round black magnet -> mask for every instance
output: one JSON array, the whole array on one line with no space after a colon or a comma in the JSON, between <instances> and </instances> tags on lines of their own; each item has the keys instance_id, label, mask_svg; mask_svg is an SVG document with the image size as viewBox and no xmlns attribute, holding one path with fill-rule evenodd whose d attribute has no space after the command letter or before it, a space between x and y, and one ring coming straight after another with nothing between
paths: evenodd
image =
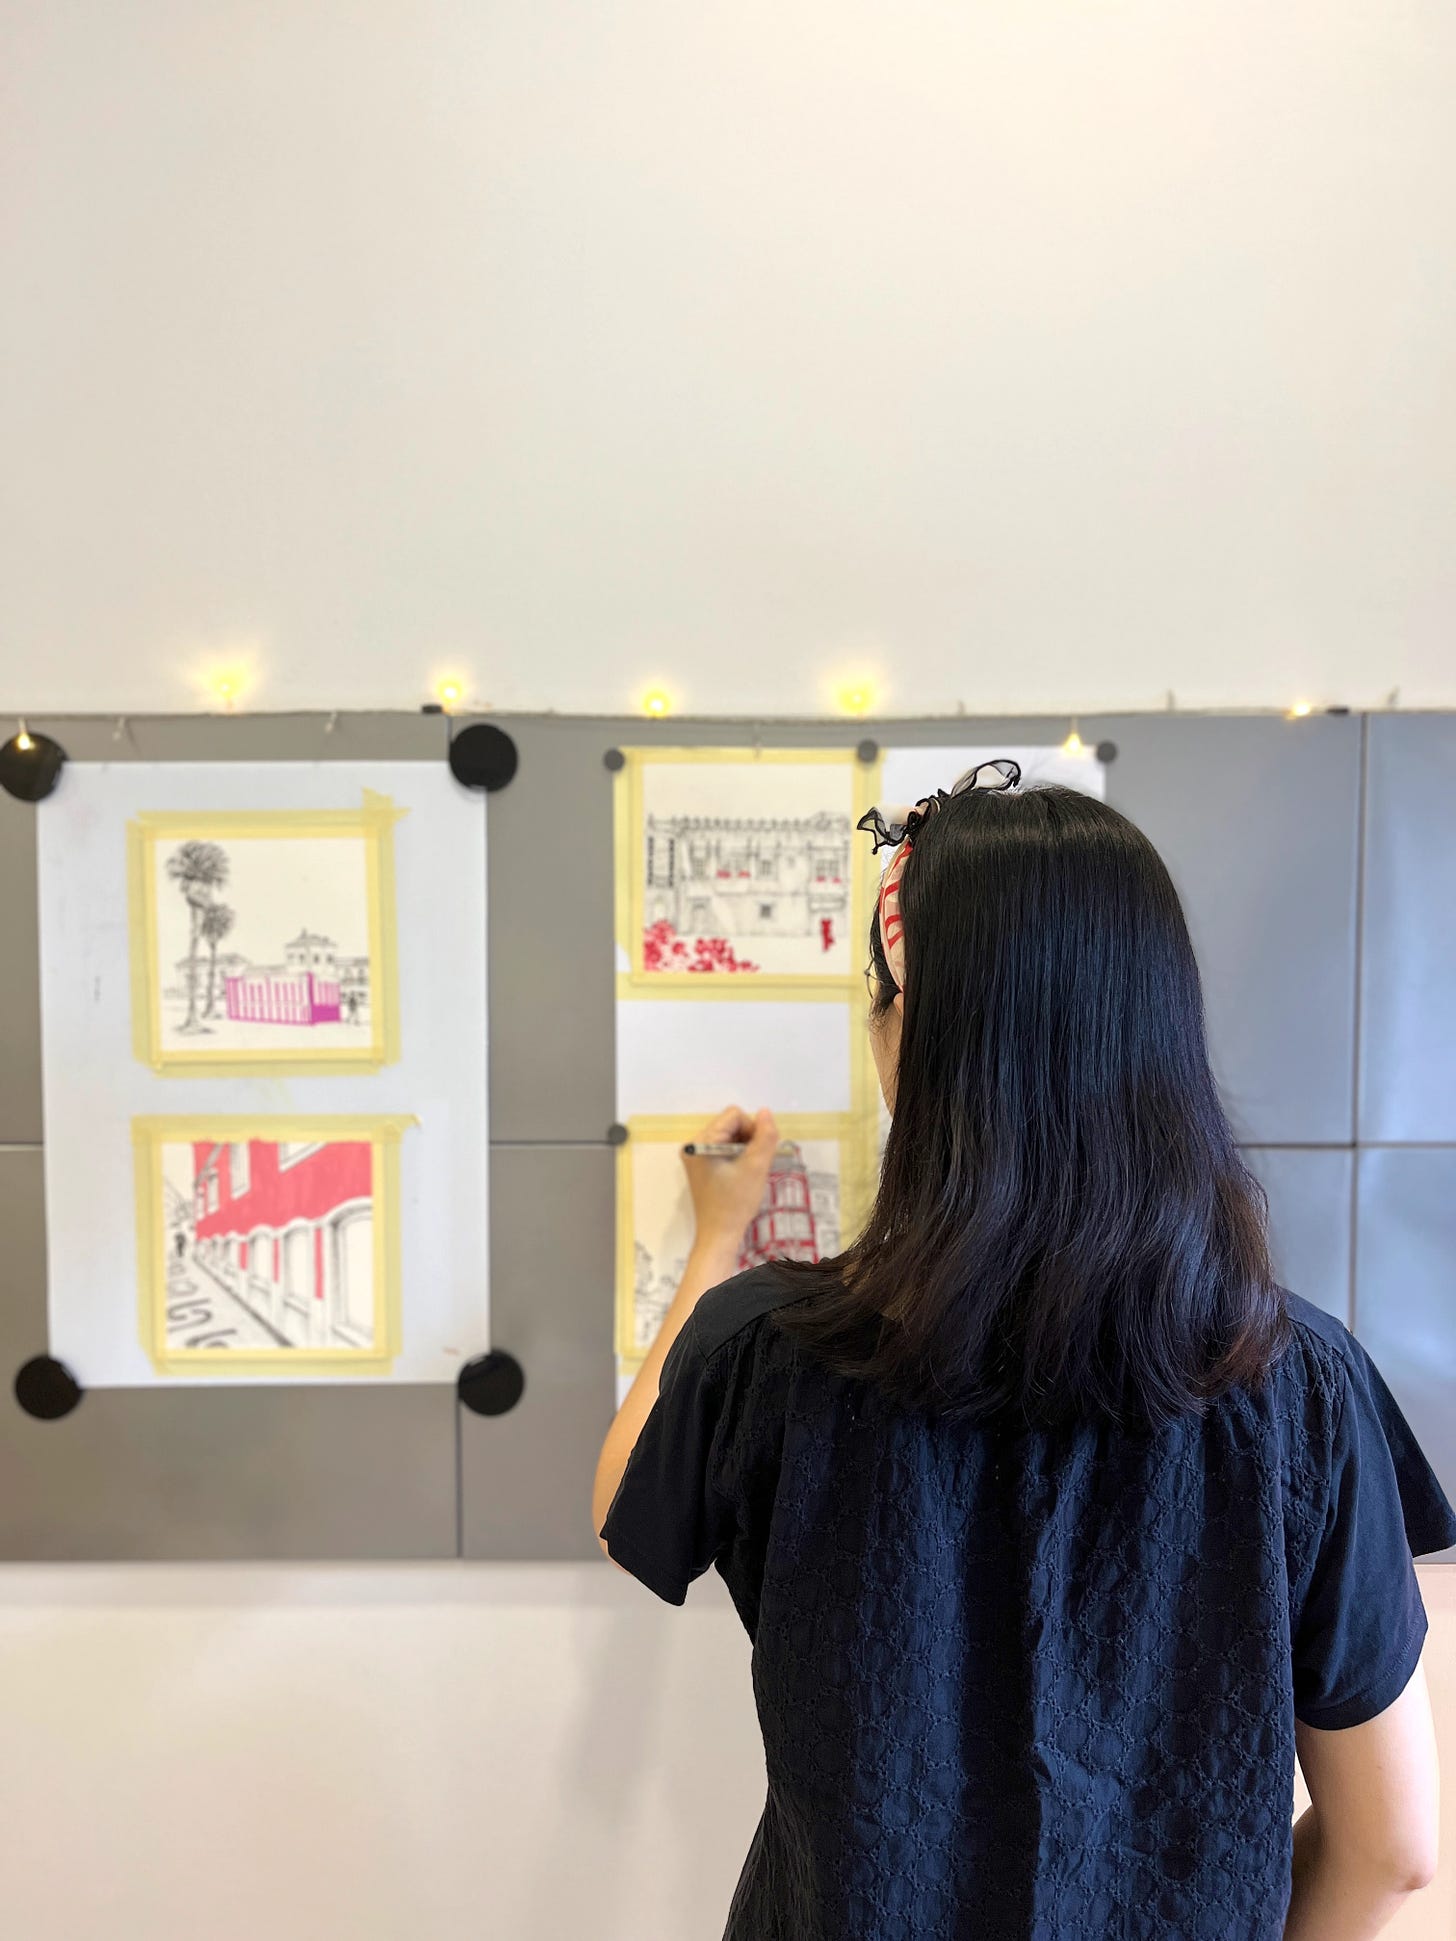
<instances>
[{"instance_id":1,"label":"round black magnet","mask_svg":"<svg viewBox=\"0 0 1456 1941\"><path fill-rule=\"evenodd\" d=\"M619 1122L614 1122L607 1128L606 1139L609 1146L619 1146L627 1142L629 1135L627 1126Z\"/></svg>"},{"instance_id":2,"label":"round black magnet","mask_svg":"<svg viewBox=\"0 0 1456 1941\"><path fill-rule=\"evenodd\" d=\"M452 737L449 752L449 764L456 779L466 786L488 792L495 792L505 787L515 776L518 766L518 752L514 740L502 729L490 723L475 723L463 729Z\"/></svg>"},{"instance_id":3,"label":"round black magnet","mask_svg":"<svg viewBox=\"0 0 1456 1941\"><path fill-rule=\"evenodd\" d=\"M603 758L603 763L607 770L616 773L626 766L626 756L620 748L613 747L605 751Z\"/></svg>"},{"instance_id":4,"label":"round black magnet","mask_svg":"<svg viewBox=\"0 0 1456 1941\"><path fill-rule=\"evenodd\" d=\"M867 765L872 763L877 759L879 752L878 744L872 739L866 738L858 743L856 750L857 759L862 763Z\"/></svg>"},{"instance_id":5,"label":"round black magnet","mask_svg":"<svg viewBox=\"0 0 1456 1941\"><path fill-rule=\"evenodd\" d=\"M1112 740L1103 740L1096 744L1095 753L1098 760L1106 766L1116 760L1118 755L1118 745Z\"/></svg>"},{"instance_id":6,"label":"round black magnet","mask_svg":"<svg viewBox=\"0 0 1456 1941\"><path fill-rule=\"evenodd\" d=\"M17 1371L13 1386L18 1405L30 1416L43 1420L54 1420L66 1416L80 1404L83 1394L81 1387L63 1364L50 1356L42 1355L30 1359Z\"/></svg>"},{"instance_id":7,"label":"round black magnet","mask_svg":"<svg viewBox=\"0 0 1456 1941\"><path fill-rule=\"evenodd\" d=\"M510 1411L520 1400L525 1388L525 1374L519 1362L504 1350L494 1350L473 1359L460 1370L457 1380L457 1391L460 1402L474 1413L489 1416L501 1415Z\"/></svg>"},{"instance_id":8,"label":"round black magnet","mask_svg":"<svg viewBox=\"0 0 1456 1941\"><path fill-rule=\"evenodd\" d=\"M39 802L55 789L67 757L61 746L49 736L33 733L23 729L0 748L0 785L14 798L27 802Z\"/></svg>"}]
</instances>

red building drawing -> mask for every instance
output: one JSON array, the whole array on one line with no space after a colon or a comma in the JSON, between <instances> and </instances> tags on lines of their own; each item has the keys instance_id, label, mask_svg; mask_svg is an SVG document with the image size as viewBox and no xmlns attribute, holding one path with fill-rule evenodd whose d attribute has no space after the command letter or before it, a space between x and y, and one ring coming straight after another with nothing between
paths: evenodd
<instances>
[{"instance_id":1,"label":"red building drawing","mask_svg":"<svg viewBox=\"0 0 1456 1941\"><path fill-rule=\"evenodd\" d=\"M818 1224L813 1207L809 1175L798 1146L776 1156L769 1177L764 1203L745 1235L738 1265L741 1270L772 1260L796 1260L814 1262L821 1258Z\"/></svg>"},{"instance_id":2,"label":"red building drawing","mask_svg":"<svg viewBox=\"0 0 1456 1941\"><path fill-rule=\"evenodd\" d=\"M193 1260L241 1302L284 1346L357 1347L372 1345L374 1333L373 1213L373 1147L368 1141L295 1142L252 1140L237 1143L193 1142Z\"/></svg>"}]
</instances>

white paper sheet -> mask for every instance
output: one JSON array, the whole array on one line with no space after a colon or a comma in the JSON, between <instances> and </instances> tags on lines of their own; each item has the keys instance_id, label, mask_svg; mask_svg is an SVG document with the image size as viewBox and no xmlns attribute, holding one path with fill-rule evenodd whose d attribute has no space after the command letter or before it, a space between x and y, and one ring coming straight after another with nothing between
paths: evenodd
<instances>
[{"instance_id":1,"label":"white paper sheet","mask_svg":"<svg viewBox=\"0 0 1456 1941\"><path fill-rule=\"evenodd\" d=\"M68 1364L85 1387L327 1378L289 1373L283 1356L276 1376L159 1375L141 1345L138 1317L132 1118L153 1115L410 1114L419 1120L400 1143L403 1347L389 1372L348 1380L453 1381L461 1362L489 1346L486 1073L486 860L483 798L462 792L442 764L74 764L38 815L51 1352ZM377 1073L325 1076L163 1076L136 1060L132 1043L126 863L127 819L146 810L356 809L366 788L387 795L404 811L394 831L401 1057Z\"/></svg>"},{"instance_id":2,"label":"white paper sheet","mask_svg":"<svg viewBox=\"0 0 1456 1941\"><path fill-rule=\"evenodd\" d=\"M620 1000L617 1007L617 1116L624 1121L635 1114L692 1113L737 1103L752 1111L765 1104L776 1112L830 1112L850 1110L850 1030L863 1028L846 1003L698 1000Z\"/></svg>"}]
</instances>

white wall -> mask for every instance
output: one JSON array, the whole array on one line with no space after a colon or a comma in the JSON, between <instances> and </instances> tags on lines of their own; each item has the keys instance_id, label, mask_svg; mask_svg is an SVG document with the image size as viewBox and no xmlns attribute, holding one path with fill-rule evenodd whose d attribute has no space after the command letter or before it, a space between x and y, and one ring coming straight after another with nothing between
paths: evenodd
<instances>
[{"instance_id":1,"label":"white wall","mask_svg":"<svg viewBox=\"0 0 1456 1941\"><path fill-rule=\"evenodd\" d=\"M737 0L730 4L333 0L0 0L0 707L139 710L195 706L194 678L215 661L252 664L255 706L413 704L436 669L458 664L474 699L509 708L618 709L659 678L694 712L794 713L823 706L834 674L865 664L894 711L1025 708L1260 702L1456 703L1450 508L1455 481L1456 9L1347 0L1134 0L1092 8L1076 0Z\"/></svg>"},{"instance_id":2,"label":"white wall","mask_svg":"<svg viewBox=\"0 0 1456 1941\"><path fill-rule=\"evenodd\" d=\"M1326 701L1454 705L1456 284L1447 271L1456 214L1456 12L1427 0L1389 9L1349 0L963 6L931 0L742 0L733 5L376 0L0 0L0 707L137 711L198 706L211 669L241 669L256 707L411 705L447 670L496 707L617 710L658 680L692 711L806 712L829 705L839 675L870 672L888 710L1037 709ZM715 1585L672 1614L604 1568L0 1571L0 1831L7 1930L32 1941L355 1941L715 1937L761 1798L744 1639ZM1430 1571L1433 1678L1456 1771L1456 1570ZM1444 1877L1399 1933L1447 1936L1456 1917L1456 1786L1449 1787Z\"/></svg>"},{"instance_id":3,"label":"white wall","mask_svg":"<svg viewBox=\"0 0 1456 1941\"><path fill-rule=\"evenodd\" d=\"M0 1573L0 1839L7 1933L28 1941L394 1941L644 1941L716 1941L762 1800L762 1765L749 1688L747 1642L716 1578L699 1585L678 1613L603 1566L276 1570L12 1567ZM1428 1654L1449 1769L1456 1773L1456 1567L1422 1572L1433 1632ZM1456 1784L1446 1787L1443 1872L1391 1931L1398 1941L1447 1941L1456 1928Z\"/></svg>"}]
</instances>

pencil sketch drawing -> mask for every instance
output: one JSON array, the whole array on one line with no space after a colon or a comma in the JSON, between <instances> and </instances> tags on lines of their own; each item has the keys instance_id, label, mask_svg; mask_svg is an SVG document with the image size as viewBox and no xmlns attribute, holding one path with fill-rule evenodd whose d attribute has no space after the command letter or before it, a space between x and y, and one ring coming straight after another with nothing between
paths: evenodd
<instances>
[{"instance_id":1,"label":"pencil sketch drawing","mask_svg":"<svg viewBox=\"0 0 1456 1941\"><path fill-rule=\"evenodd\" d=\"M368 896L362 841L266 838L231 841L188 839L156 846L157 999L164 1045L197 1049L305 1051L322 1043L334 1049L368 1044L372 1031Z\"/></svg>"},{"instance_id":2,"label":"pencil sketch drawing","mask_svg":"<svg viewBox=\"0 0 1456 1941\"><path fill-rule=\"evenodd\" d=\"M820 956L834 952L845 937L850 895L850 816L824 810L811 816L762 819L677 814L645 816L643 966L648 971L755 972L761 964L734 951L735 942L754 939L794 940Z\"/></svg>"}]
</instances>

